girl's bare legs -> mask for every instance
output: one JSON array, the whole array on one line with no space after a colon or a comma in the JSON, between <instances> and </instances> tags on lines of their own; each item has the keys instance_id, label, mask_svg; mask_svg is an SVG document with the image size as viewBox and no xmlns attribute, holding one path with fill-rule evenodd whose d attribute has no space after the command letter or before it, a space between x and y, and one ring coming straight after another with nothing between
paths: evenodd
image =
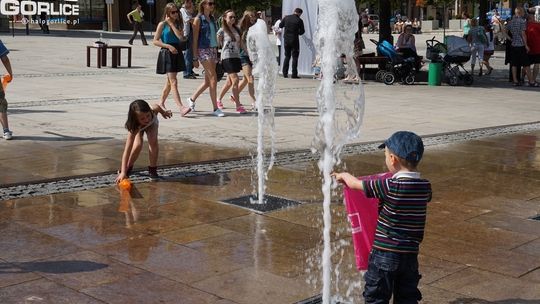
<instances>
[{"instance_id":1,"label":"girl's bare legs","mask_svg":"<svg viewBox=\"0 0 540 304\"><path fill-rule=\"evenodd\" d=\"M179 94L178 86L177 73L167 73L168 80L169 84L169 91L172 90L172 94L175 101L180 111L181 112L182 112L183 106L180 95Z\"/></svg>"},{"instance_id":2,"label":"girl's bare legs","mask_svg":"<svg viewBox=\"0 0 540 304\"><path fill-rule=\"evenodd\" d=\"M228 75L225 83L220 92L218 100L221 101L222 101L227 92L229 91L232 85L232 83L229 75Z\"/></svg>"},{"instance_id":3,"label":"girl's bare legs","mask_svg":"<svg viewBox=\"0 0 540 304\"><path fill-rule=\"evenodd\" d=\"M133 166L135 161L136 161L141 151L143 144L143 139L142 134L140 131L136 136L131 150L130 155L127 162L128 168Z\"/></svg>"},{"instance_id":4,"label":"girl's bare legs","mask_svg":"<svg viewBox=\"0 0 540 304\"><path fill-rule=\"evenodd\" d=\"M239 78L237 73L232 73L228 75L228 78L230 78L232 88L232 92L234 99L235 105L236 103L236 108L238 108L241 106L239 94L239 85L238 87L239 82Z\"/></svg>"},{"instance_id":5,"label":"girl's bare legs","mask_svg":"<svg viewBox=\"0 0 540 304\"><path fill-rule=\"evenodd\" d=\"M217 99L216 101L217 93L217 82L216 67L216 63L210 60L206 60L201 62L205 71L205 81L199 87L195 93L191 96L191 101L195 102L196 99L208 88L214 111L217 109Z\"/></svg>"},{"instance_id":6,"label":"girl's bare legs","mask_svg":"<svg viewBox=\"0 0 540 304\"><path fill-rule=\"evenodd\" d=\"M158 129L157 125L155 125L150 128L147 129L147 135L149 150L149 161L150 167L156 167L159 153L158 136Z\"/></svg>"},{"instance_id":7,"label":"girl's bare legs","mask_svg":"<svg viewBox=\"0 0 540 304\"><path fill-rule=\"evenodd\" d=\"M255 95L254 82L254 78L252 74L252 67L249 65L243 65L242 69L244 76L241 82L240 82L238 90L240 92L244 89L247 84L248 88L248 92L252 100L252 106L255 106L256 99Z\"/></svg>"},{"instance_id":8,"label":"girl's bare legs","mask_svg":"<svg viewBox=\"0 0 540 304\"><path fill-rule=\"evenodd\" d=\"M171 89L171 88L168 76L166 79L166 82L162 91L162 96L161 94L160 102L158 103L161 107L166 109L165 104L166 101Z\"/></svg>"}]
</instances>

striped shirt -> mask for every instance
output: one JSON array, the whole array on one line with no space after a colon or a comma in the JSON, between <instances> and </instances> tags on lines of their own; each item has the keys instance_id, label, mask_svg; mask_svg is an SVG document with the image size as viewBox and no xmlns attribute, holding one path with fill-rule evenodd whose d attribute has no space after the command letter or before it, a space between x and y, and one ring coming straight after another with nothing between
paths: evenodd
<instances>
[{"instance_id":1,"label":"striped shirt","mask_svg":"<svg viewBox=\"0 0 540 304\"><path fill-rule=\"evenodd\" d=\"M419 172L398 172L392 178L377 180L372 180L362 181L366 196L372 198L378 198L380 202L379 207L379 214L373 247L380 250L407 253L417 253L419 249L419 245L423 238L425 225L427 204L431 199L432 192L430 181L420 178Z\"/></svg>"}]
</instances>

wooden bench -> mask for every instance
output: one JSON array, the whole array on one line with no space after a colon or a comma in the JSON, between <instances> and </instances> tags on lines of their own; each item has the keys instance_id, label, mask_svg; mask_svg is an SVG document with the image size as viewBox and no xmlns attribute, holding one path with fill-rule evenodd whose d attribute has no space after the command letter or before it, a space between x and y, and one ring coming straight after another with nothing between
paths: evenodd
<instances>
[{"instance_id":1,"label":"wooden bench","mask_svg":"<svg viewBox=\"0 0 540 304\"><path fill-rule=\"evenodd\" d=\"M381 66L386 64L389 60L387 57L383 56L361 56L357 58L356 57L357 63L361 64L360 70L362 79L365 79L365 68L368 64Z\"/></svg>"},{"instance_id":2,"label":"wooden bench","mask_svg":"<svg viewBox=\"0 0 540 304\"><path fill-rule=\"evenodd\" d=\"M128 51L127 57L128 61L127 67L131 67L132 50L130 46L108 45L102 46L87 46L87 67L90 67L91 55L91 49L97 49L97 69L107 65L107 50L111 48L111 67L116 68L121 65L121 49L127 49Z\"/></svg>"}]
</instances>

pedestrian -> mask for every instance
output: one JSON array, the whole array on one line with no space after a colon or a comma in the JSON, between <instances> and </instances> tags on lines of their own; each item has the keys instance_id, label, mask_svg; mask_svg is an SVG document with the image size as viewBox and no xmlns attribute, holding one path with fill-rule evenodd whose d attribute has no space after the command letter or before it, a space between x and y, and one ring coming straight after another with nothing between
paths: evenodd
<instances>
[{"instance_id":1,"label":"pedestrian","mask_svg":"<svg viewBox=\"0 0 540 304\"><path fill-rule=\"evenodd\" d=\"M254 82L254 78L252 73L253 65L250 59L247 44L247 35L250 27L256 23L257 19L254 11L248 10L244 11L242 19L240 21L241 40L240 59L242 67L243 77L239 84L239 94L247 85L248 89L248 93L251 99L251 104L252 110L256 110L256 100ZM219 99L222 101L228 90L231 88L232 84L228 77L225 85L221 88ZM236 103L233 94L230 97L231 102Z\"/></svg>"},{"instance_id":2,"label":"pedestrian","mask_svg":"<svg viewBox=\"0 0 540 304\"><path fill-rule=\"evenodd\" d=\"M278 67L281 63L281 55L282 35L282 30L279 26L281 22L281 19L277 19L272 28L273 33L276 38L277 53L277 57Z\"/></svg>"},{"instance_id":3,"label":"pedestrian","mask_svg":"<svg viewBox=\"0 0 540 304\"><path fill-rule=\"evenodd\" d=\"M195 77L199 75L193 71L193 53L192 44L193 40L192 27L194 8L193 0L185 0L180 10L183 22L184 22L183 31L184 29L184 36L187 37L187 50L183 51L186 68L183 72L183 79L198 79Z\"/></svg>"},{"instance_id":4,"label":"pedestrian","mask_svg":"<svg viewBox=\"0 0 540 304\"><path fill-rule=\"evenodd\" d=\"M496 38L494 33L492 27L488 25L485 25L484 29L485 29L488 42L487 46L484 50L483 63L486 67L487 71L485 75L489 75L492 73L493 69L490 64L490 59L492 55L493 57L494 52L495 42ZM482 76L482 68L480 70L480 74L478 75Z\"/></svg>"},{"instance_id":5,"label":"pedestrian","mask_svg":"<svg viewBox=\"0 0 540 304\"><path fill-rule=\"evenodd\" d=\"M530 49L527 42L526 28L527 28L526 20L524 18L524 11L523 7L516 7L515 14L512 19L507 25L506 30L510 32L512 37L511 40L511 48L510 53L511 57L512 75L514 86L521 86L522 84L518 78L518 67L522 67L523 70L528 79L528 85L532 87L537 87L540 85L534 81L530 69L530 63L528 53Z\"/></svg>"},{"instance_id":6,"label":"pedestrian","mask_svg":"<svg viewBox=\"0 0 540 304\"><path fill-rule=\"evenodd\" d=\"M240 29L236 26L236 15L233 10L228 9L222 16L222 26L218 32L218 43L222 46L221 53L221 59L223 68L227 75L227 81L231 83L233 98L238 113L243 114L247 113L247 112L240 102L239 90L238 86L239 82L238 72L242 70L241 60L240 59L241 37ZM217 99L217 104L218 108L223 109L224 107L221 99Z\"/></svg>"},{"instance_id":7,"label":"pedestrian","mask_svg":"<svg viewBox=\"0 0 540 304\"><path fill-rule=\"evenodd\" d=\"M284 28L284 45L285 55L282 71L284 79L288 77L289 68L289 64L292 55L292 73L291 78L299 78L297 66L298 66L298 59L300 51L299 36L304 34L305 32L303 20L300 18L303 12L302 8L296 8L293 14L285 17L283 19L279 26L280 28Z\"/></svg>"},{"instance_id":8,"label":"pedestrian","mask_svg":"<svg viewBox=\"0 0 540 304\"><path fill-rule=\"evenodd\" d=\"M540 20L537 21L534 14L530 14L528 18L526 31L527 43L529 47L529 51L528 54L530 63L533 65L532 74L532 79L535 83L539 73L540 59ZM537 9L540 11L540 8Z\"/></svg>"},{"instance_id":9,"label":"pedestrian","mask_svg":"<svg viewBox=\"0 0 540 304\"><path fill-rule=\"evenodd\" d=\"M127 15L128 21L129 19L130 24L133 24L133 34L128 43L132 46L134 40L139 32L140 34L143 45L148 45L143 31L143 21L144 13L143 13L141 5L137 3L135 9L129 13Z\"/></svg>"},{"instance_id":10,"label":"pedestrian","mask_svg":"<svg viewBox=\"0 0 540 304\"><path fill-rule=\"evenodd\" d=\"M8 117L7 113L8 103L5 97L5 88L3 88L3 85L0 85L0 122L2 126L3 130L3 138L6 140L11 140L13 137L13 132L9 128ZM3 77L7 77L8 82L10 82L13 76L12 69L8 55L9 51L0 39L0 59L6 70L8 74Z\"/></svg>"},{"instance_id":11,"label":"pedestrian","mask_svg":"<svg viewBox=\"0 0 540 304\"><path fill-rule=\"evenodd\" d=\"M332 174L338 182L346 184L349 188L363 190L367 198L377 198L379 202L379 213L373 246L369 256L368 269L364 276L365 283L363 295L366 304L383 303L388 303L393 295L394 303L417 303L422 297L418 284L421 277L418 268L418 258L419 246L423 238L426 220L427 203L431 201L432 195L431 185L428 180L421 178L420 172L416 169L423 155L424 147L422 140L419 136L411 132L400 131L395 133L378 148L385 148L385 162L388 169L393 175L392 177L372 180L360 180L346 172Z\"/></svg>"},{"instance_id":12,"label":"pedestrian","mask_svg":"<svg viewBox=\"0 0 540 304\"><path fill-rule=\"evenodd\" d=\"M128 131L128 133L122 157L121 167L116 178L117 184L124 179L129 177L133 169L134 164L140 154L144 141L143 135L146 133L149 151L149 165L148 169L150 177L154 178L158 178L157 167L157 163L159 150L158 141L158 128L159 124L157 114L159 113L166 119L171 117L172 113L156 104L151 107L146 101L138 99L132 102L129 107L128 115L125 127Z\"/></svg>"},{"instance_id":13,"label":"pedestrian","mask_svg":"<svg viewBox=\"0 0 540 304\"><path fill-rule=\"evenodd\" d=\"M167 78L162 93L159 104L160 107L165 108L165 103L171 90L174 99L179 109L181 116L186 116L192 109L183 105L178 88L178 84L177 73L186 69L181 44L186 44L186 38L183 31L183 24L177 6L173 3L168 3L164 9L163 21L158 24L152 44L161 48L158 57L157 66L156 70L157 74L166 74Z\"/></svg>"},{"instance_id":14,"label":"pedestrian","mask_svg":"<svg viewBox=\"0 0 540 304\"><path fill-rule=\"evenodd\" d=\"M48 34L50 33L48 23L47 13L44 11L43 10L40 14L39 26L44 34Z\"/></svg>"},{"instance_id":15,"label":"pedestrian","mask_svg":"<svg viewBox=\"0 0 540 304\"><path fill-rule=\"evenodd\" d=\"M463 38L467 39L471 26L471 21L470 16L467 12L463 12L462 15L462 19L464 19L465 20L462 27L463 29Z\"/></svg>"},{"instance_id":16,"label":"pedestrian","mask_svg":"<svg viewBox=\"0 0 540 304\"><path fill-rule=\"evenodd\" d=\"M199 13L192 23L193 35L193 41L192 45L194 57L193 62L194 67L199 68L199 63L203 66L205 73L204 81L197 89L189 99L189 105L192 111L195 111L195 103L197 98L208 88L213 108L213 115L217 117L222 117L226 115L217 106L217 80L216 65L218 61L217 48L217 32L218 28L213 14L215 7L215 0L202 0L199 5Z\"/></svg>"},{"instance_id":17,"label":"pedestrian","mask_svg":"<svg viewBox=\"0 0 540 304\"><path fill-rule=\"evenodd\" d=\"M471 46L471 75L474 75L474 70L477 57L479 62L480 68L480 76L482 73L482 66L484 59L484 50L487 45L488 47L488 39L485 32L484 28L478 25L478 21L475 17L470 23L471 27L469 31L467 36L467 40Z\"/></svg>"},{"instance_id":18,"label":"pedestrian","mask_svg":"<svg viewBox=\"0 0 540 304\"><path fill-rule=\"evenodd\" d=\"M417 55L417 51L415 43L415 37L412 32L412 25L408 25L404 27L402 34L399 35L398 40L396 45L397 47L397 51L402 54L403 58L415 58L415 68L418 72L421 67L421 58Z\"/></svg>"}]
</instances>

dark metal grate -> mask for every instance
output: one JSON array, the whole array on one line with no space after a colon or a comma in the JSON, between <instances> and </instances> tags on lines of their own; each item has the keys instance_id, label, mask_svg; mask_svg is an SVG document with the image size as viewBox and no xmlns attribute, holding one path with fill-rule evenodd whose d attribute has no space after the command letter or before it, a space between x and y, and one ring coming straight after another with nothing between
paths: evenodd
<instances>
[{"instance_id":1,"label":"dark metal grate","mask_svg":"<svg viewBox=\"0 0 540 304\"><path fill-rule=\"evenodd\" d=\"M224 203L230 204L244 208L259 213L264 213L290 207L295 206L300 204L300 202L287 199L270 195L265 195L263 204L256 203L252 203L252 200L257 200L256 196L249 195L247 196L241 196L241 197L223 200Z\"/></svg>"},{"instance_id":2,"label":"dark metal grate","mask_svg":"<svg viewBox=\"0 0 540 304\"><path fill-rule=\"evenodd\" d=\"M294 304L322 304L322 295L316 295L316 296L300 301Z\"/></svg>"},{"instance_id":3,"label":"dark metal grate","mask_svg":"<svg viewBox=\"0 0 540 304\"><path fill-rule=\"evenodd\" d=\"M540 221L540 215L536 215L538 216L532 217L530 218L531 220Z\"/></svg>"}]
</instances>

